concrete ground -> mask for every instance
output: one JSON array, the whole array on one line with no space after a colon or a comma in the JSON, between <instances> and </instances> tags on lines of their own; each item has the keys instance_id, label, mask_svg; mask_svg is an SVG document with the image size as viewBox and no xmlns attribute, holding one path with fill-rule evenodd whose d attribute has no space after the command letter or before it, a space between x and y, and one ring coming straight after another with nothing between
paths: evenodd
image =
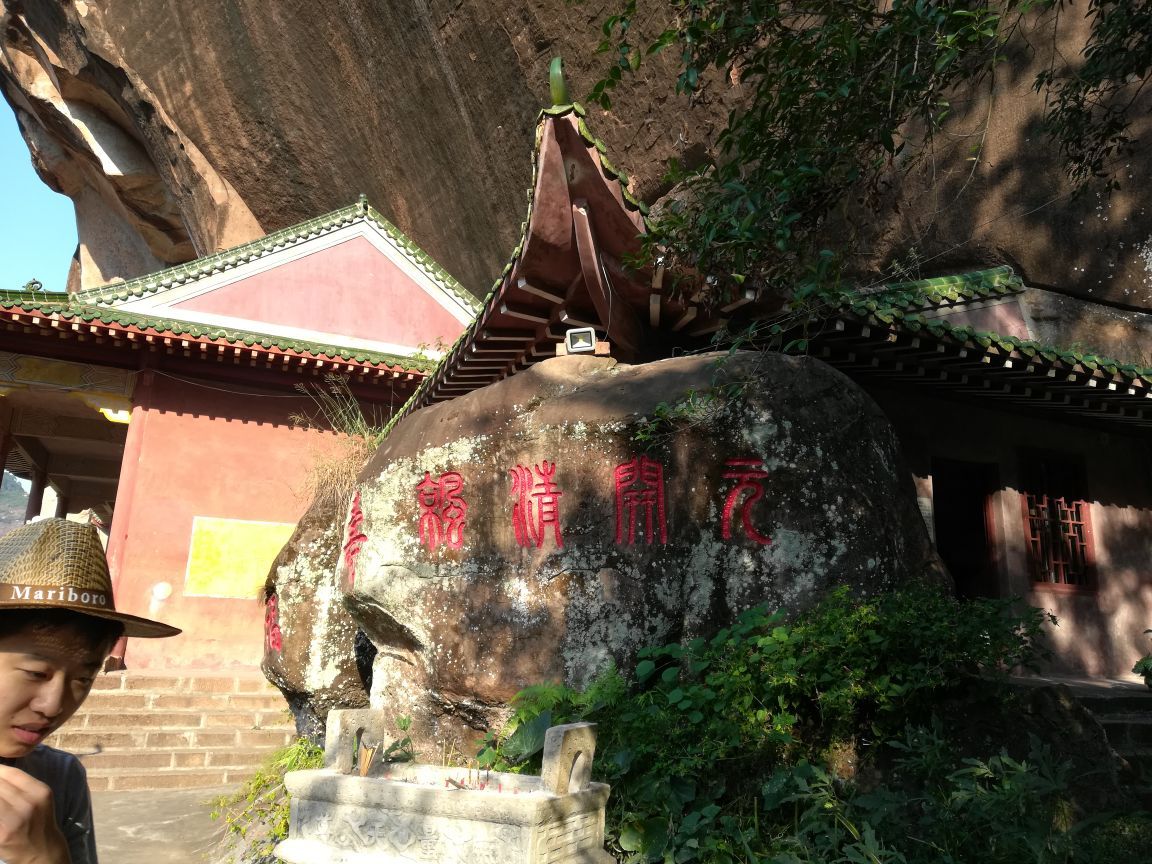
<instances>
[{"instance_id":1,"label":"concrete ground","mask_svg":"<svg viewBox=\"0 0 1152 864\"><path fill-rule=\"evenodd\" d=\"M211 800L234 790L234 786L210 789L147 791L109 791L92 793L95 827L99 857L102 864L167 864L172 861L184 864L201 864L214 852L221 834L220 823L210 818Z\"/></svg>"}]
</instances>

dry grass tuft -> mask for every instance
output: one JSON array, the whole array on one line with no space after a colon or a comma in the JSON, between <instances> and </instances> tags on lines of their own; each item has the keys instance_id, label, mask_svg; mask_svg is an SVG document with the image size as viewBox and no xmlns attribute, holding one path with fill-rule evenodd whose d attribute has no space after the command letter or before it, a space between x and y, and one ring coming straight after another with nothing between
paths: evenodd
<instances>
[{"instance_id":1,"label":"dry grass tuft","mask_svg":"<svg viewBox=\"0 0 1152 864\"><path fill-rule=\"evenodd\" d=\"M322 385L297 384L297 389L311 398L315 406L313 410L292 415L291 420L297 427L337 432L343 436L335 447L318 448L305 481L305 493L313 500L323 499L338 512L342 511L355 488L360 471L376 450L386 421L373 410L366 414L344 378L336 375L326 375Z\"/></svg>"}]
</instances>

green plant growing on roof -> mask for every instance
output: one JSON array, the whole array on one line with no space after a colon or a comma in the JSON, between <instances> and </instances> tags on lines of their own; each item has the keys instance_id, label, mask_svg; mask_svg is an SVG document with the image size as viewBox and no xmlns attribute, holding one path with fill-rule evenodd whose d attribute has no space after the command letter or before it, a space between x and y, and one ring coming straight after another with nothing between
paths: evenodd
<instances>
[{"instance_id":1,"label":"green plant growing on roof","mask_svg":"<svg viewBox=\"0 0 1152 864\"><path fill-rule=\"evenodd\" d=\"M440 336L433 343L423 342L418 344L416 352L410 355L409 359L420 368L429 369L435 368L439 362L439 358L443 356L450 348Z\"/></svg>"}]
</instances>

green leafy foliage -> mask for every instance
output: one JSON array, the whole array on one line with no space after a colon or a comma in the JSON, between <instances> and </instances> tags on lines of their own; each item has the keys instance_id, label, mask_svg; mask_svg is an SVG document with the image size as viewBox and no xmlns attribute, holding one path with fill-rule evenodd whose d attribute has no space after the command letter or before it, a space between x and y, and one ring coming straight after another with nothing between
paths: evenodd
<instances>
[{"instance_id":1,"label":"green leafy foliage","mask_svg":"<svg viewBox=\"0 0 1152 864\"><path fill-rule=\"evenodd\" d=\"M1146 685L1152 690L1152 652L1137 661L1132 670L1133 673L1142 676ZM1147 634L1152 634L1152 628L1144 631Z\"/></svg>"},{"instance_id":2,"label":"green leafy foliage","mask_svg":"<svg viewBox=\"0 0 1152 864\"><path fill-rule=\"evenodd\" d=\"M415 753L412 740L409 734L412 722L409 716L400 716L395 719L398 729L403 733L402 737L395 739L387 745L381 753L380 758L382 762L415 762Z\"/></svg>"},{"instance_id":3,"label":"green leafy foliage","mask_svg":"<svg viewBox=\"0 0 1152 864\"><path fill-rule=\"evenodd\" d=\"M548 683L522 691L515 700L513 718L502 734L487 736L480 764L502 770L535 770L547 726L582 718L600 723L595 777L613 785L608 825L616 855L624 862L825 862L1058 861L1058 857L991 857L989 832L1014 819L1013 837L1023 834L1039 848L1063 848L1065 828L1048 824L1050 814L1060 810L1062 777L1039 747L1037 759L1019 763L1004 755L967 762L949 751L931 724L934 706L1016 666L1031 664L1045 655L1040 639L1044 613L1002 601L959 602L931 588L918 588L868 599L853 598L846 590L834 592L809 612L790 619L755 608L713 637L642 651L630 681L611 667L583 692ZM874 789L866 796L819 764L828 752L845 746L872 758L892 740L899 767L891 789ZM939 856L971 833L963 855ZM994 840L1014 855L1026 840Z\"/></svg>"},{"instance_id":4,"label":"green leafy foliage","mask_svg":"<svg viewBox=\"0 0 1152 864\"><path fill-rule=\"evenodd\" d=\"M225 829L225 851L241 853L246 864L273 864L276 860L272 853L275 845L288 836L290 809L283 776L290 771L313 769L322 767L323 751L309 740L301 738L277 752L236 792L216 799L211 817L222 821Z\"/></svg>"},{"instance_id":5,"label":"green leafy foliage","mask_svg":"<svg viewBox=\"0 0 1152 864\"><path fill-rule=\"evenodd\" d=\"M604 21L600 50L614 55L613 65L589 97L607 109L625 74L639 67L646 56L669 49L679 51L678 91L696 93L712 75L741 83L744 99L718 137L719 157L693 169L673 164L670 179L683 184L684 192L663 209L649 236L649 252L662 255L674 273L695 270L713 277L709 290L723 300L750 283L791 292L819 273L815 287L834 282L848 248L820 249L820 228L845 203L873 204L883 195L881 180L897 161L904 169L922 156L950 111L950 95L962 85L976 84L999 59L1001 47L1032 0L949 0L882 3L829 0L672 0L653 16L638 12L637 0L628 0L620 12Z\"/></svg>"},{"instance_id":6,"label":"green leafy foliage","mask_svg":"<svg viewBox=\"0 0 1152 864\"><path fill-rule=\"evenodd\" d=\"M614 93L653 53L673 54L678 69L677 90L695 97L722 80L740 86L740 100L717 139L717 156L695 165L671 164L668 180L681 185L653 220L646 252L677 274L703 274L709 278L692 288L721 303L750 286L800 298L837 290L844 263L860 251L851 216L890 208L889 184L933 153L933 142L956 105L969 100L1006 55L1005 49L1027 14L1046 11L1061 34L1075 30L1063 17L1086 15L1091 21L1089 38L1080 58L1054 53L1055 66L1037 77L1034 87L1048 98L1043 126L1066 157L1070 173L1078 182L1104 177L1112 187L1123 157L1136 152L1130 122L1148 106L1147 84L1152 71L1152 0L1089 0L1085 9L1066 0L900 0L884 3L837 0L675 0L655 5L622 0L618 12L604 20L599 50L612 56L610 68L588 98L608 109Z\"/></svg>"},{"instance_id":7,"label":"green leafy foliage","mask_svg":"<svg viewBox=\"0 0 1152 864\"><path fill-rule=\"evenodd\" d=\"M775 834L764 862L906 862L910 864L1014 864L1089 860L1075 855L1082 826L1069 825L1064 795L1069 785L1062 767L1037 743L1027 761L1000 754L983 759L958 757L936 727L908 727L903 738L888 745L899 752L889 782L864 791L851 784L840 783L824 768L804 762L778 769L762 788L765 818Z\"/></svg>"},{"instance_id":8,"label":"green leafy foliage","mask_svg":"<svg viewBox=\"0 0 1152 864\"><path fill-rule=\"evenodd\" d=\"M1146 811L1109 818L1087 828L1083 845L1092 854L1087 860L1101 864L1114 864L1114 862L1135 862L1144 859L1152 847L1152 814Z\"/></svg>"},{"instance_id":9,"label":"green leafy foliage","mask_svg":"<svg viewBox=\"0 0 1152 864\"><path fill-rule=\"evenodd\" d=\"M688 390L679 398L671 402L660 402L653 408L652 415L640 418L632 435L632 440L644 450L653 450L666 441L679 430L716 421L724 412L730 400L740 395L743 386L739 384L714 385L702 390Z\"/></svg>"},{"instance_id":10,"label":"green leafy foliage","mask_svg":"<svg viewBox=\"0 0 1152 864\"><path fill-rule=\"evenodd\" d=\"M1047 94L1051 107L1044 120L1045 127L1065 153L1072 178L1082 181L1103 177L1112 188L1119 187L1114 175L1115 161L1134 154L1137 142L1130 136L1131 119L1152 70L1152 3L1147 0L1090 0L1086 13L1074 8L1067 11L1092 18L1091 33L1080 62L1071 69L1053 68L1041 74L1036 82L1036 89Z\"/></svg>"}]
</instances>

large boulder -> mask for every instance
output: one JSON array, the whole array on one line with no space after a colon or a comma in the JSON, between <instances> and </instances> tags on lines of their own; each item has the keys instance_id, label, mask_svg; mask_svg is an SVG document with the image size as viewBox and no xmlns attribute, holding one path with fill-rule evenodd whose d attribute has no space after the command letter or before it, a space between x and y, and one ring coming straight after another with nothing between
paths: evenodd
<instances>
[{"instance_id":1,"label":"large boulder","mask_svg":"<svg viewBox=\"0 0 1152 864\"><path fill-rule=\"evenodd\" d=\"M798 610L843 583L862 594L887 589L930 571L931 548L894 433L878 407L850 380L816 359L772 354L686 356L634 367L587 355L551 359L487 388L416 412L397 425L366 468L349 510L340 566L345 606L379 649L373 668L372 706L413 718L414 738L430 754L449 744L469 753L480 731L500 721L512 695L525 685L547 681L584 685L611 662L627 670L641 647L709 634L754 604Z\"/></svg>"},{"instance_id":2,"label":"large boulder","mask_svg":"<svg viewBox=\"0 0 1152 864\"><path fill-rule=\"evenodd\" d=\"M323 735L327 713L333 708L367 708L372 661L376 653L343 606L337 579L337 564L341 555L341 521L332 495L318 494L288 543L273 563L265 589L265 653L262 666L265 676L281 690L294 713L298 733L318 740Z\"/></svg>"}]
</instances>

